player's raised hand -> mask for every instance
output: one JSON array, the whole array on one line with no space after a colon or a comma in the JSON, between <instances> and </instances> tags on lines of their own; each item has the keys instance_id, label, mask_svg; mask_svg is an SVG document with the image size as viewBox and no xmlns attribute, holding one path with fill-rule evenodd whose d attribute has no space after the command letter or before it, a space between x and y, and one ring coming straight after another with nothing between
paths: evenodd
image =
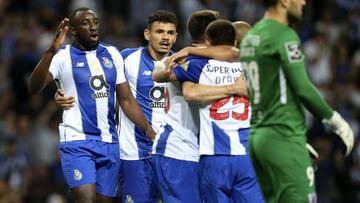
<instances>
[{"instance_id":1,"label":"player's raised hand","mask_svg":"<svg viewBox=\"0 0 360 203\"><path fill-rule=\"evenodd\" d=\"M354 144L354 134L348 123L346 122L338 112L334 111L333 114L333 116L329 119L324 119L321 121L325 124L329 125L332 130L341 138L346 147L346 151L345 155L347 156L350 154Z\"/></svg>"},{"instance_id":2,"label":"player's raised hand","mask_svg":"<svg viewBox=\"0 0 360 203\"><path fill-rule=\"evenodd\" d=\"M69 24L69 20L68 18L64 18L60 23L57 28L56 33L56 35L52 42L52 43L48 50L51 52L55 52L64 44L69 27L68 24Z\"/></svg>"},{"instance_id":3,"label":"player's raised hand","mask_svg":"<svg viewBox=\"0 0 360 203\"><path fill-rule=\"evenodd\" d=\"M55 100L58 106L63 109L66 110L68 110L74 106L74 104L75 100L73 96L65 96L65 94L64 90L60 89L57 89L57 92L55 94Z\"/></svg>"}]
</instances>

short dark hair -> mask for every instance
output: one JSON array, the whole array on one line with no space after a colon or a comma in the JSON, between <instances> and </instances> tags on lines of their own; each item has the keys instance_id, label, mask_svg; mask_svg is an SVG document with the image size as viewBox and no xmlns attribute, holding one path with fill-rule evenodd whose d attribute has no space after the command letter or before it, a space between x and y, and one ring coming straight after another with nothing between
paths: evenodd
<instances>
[{"instance_id":1,"label":"short dark hair","mask_svg":"<svg viewBox=\"0 0 360 203\"><path fill-rule=\"evenodd\" d=\"M236 31L234 26L230 21L221 19L222 20L217 20L210 23L206 29L206 40L208 40L209 41L211 45L229 45L233 46L235 43L235 39Z\"/></svg>"},{"instance_id":2,"label":"short dark hair","mask_svg":"<svg viewBox=\"0 0 360 203\"><path fill-rule=\"evenodd\" d=\"M171 23L175 25L177 27L178 22L177 18L175 14L169 11L163 10L157 10L151 14L148 19L148 29L150 29L153 23L156 22Z\"/></svg>"},{"instance_id":3,"label":"short dark hair","mask_svg":"<svg viewBox=\"0 0 360 203\"><path fill-rule=\"evenodd\" d=\"M69 19L69 23L72 27L73 25L73 20L79 11L80 12L91 10L90 8L86 7L81 7L76 9L70 14Z\"/></svg>"},{"instance_id":4,"label":"short dark hair","mask_svg":"<svg viewBox=\"0 0 360 203\"><path fill-rule=\"evenodd\" d=\"M278 0L261 0L261 2L265 8L266 9L270 7L271 7L275 6L278 2Z\"/></svg>"},{"instance_id":5,"label":"short dark hair","mask_svg":"<svg viewBox=\"0 0 360 203\"><path fill-rule=\"evenodd\" d=\"M200 10L192 13L188 20L187 25L188 30L190 35L193 42L204 42L205 40L205 32L206 28L209 24L210 23L218 19L219 19L220 16L219 12L212 10Z\"/></svg>"}]
</instances>

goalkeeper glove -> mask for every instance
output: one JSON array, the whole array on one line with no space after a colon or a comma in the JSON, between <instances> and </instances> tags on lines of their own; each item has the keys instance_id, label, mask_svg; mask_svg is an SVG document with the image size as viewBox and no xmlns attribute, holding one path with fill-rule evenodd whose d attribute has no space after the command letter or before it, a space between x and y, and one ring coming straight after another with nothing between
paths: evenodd
<instances>
[{"instance_id":1,"label":"goalkeeper glove","mask_svg":"<svg viewBox=\"0 0 360 203\"><path fill-rule=\"evenodd\" d=\"M335 133L339 136L345 145L346 147L346 151L345 156L348 156L350 153L353 147L354 143L354 134L348 123L344 120L338 112L334 111L332 117L329 119L323 119L322 121L323 123L329 125L332 130Z\"/></svg>"}]
</instances>

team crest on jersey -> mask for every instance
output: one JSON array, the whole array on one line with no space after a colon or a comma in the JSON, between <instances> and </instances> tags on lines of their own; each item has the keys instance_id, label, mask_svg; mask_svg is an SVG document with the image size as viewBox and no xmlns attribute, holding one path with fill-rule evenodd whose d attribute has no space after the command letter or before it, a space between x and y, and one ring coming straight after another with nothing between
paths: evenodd
<instances>
[{"instance_id":1,"label":"team crest on jersey","mask_svg":"<svg viewBox=\"0 0 360 203\"><path fill-rule=\"evenodd\" d=\"M188 68L190 62L188 61L180 65L186 72Z\"/></svg>"},{"instance_id":2,"label":"team crest on jersey","mask_svg":"<svg viewBox=\"0 0 360 203\"><path fill-rule=\"evenodd\" d=\"M134 202L133 198L129 195L126 195L126 198L125 203L134 203Z\"/></svg>"},{"instance_id":3,"label":"team crest on jersey","mask_svg":"<svg viewBox=\"0 0 360 203\"><path fill-rule=\"evenodd\" d=\"M73 176L74 180L78 181L82 179L83 176L81 172L79 171L81 170L75 169L73 172Z\"/></svg>"},{"instance_id":4,"label":"team crest on jersey","mask_svg":"<svg viewBox=\"0 0 360 203\"><path fill-rule=\"evenodd\" d=\"M102 57L103 63L106 68L113 68L113 63L110 61L112 60L110 60L106 57Z\"/></svg>"},{"instance_id":5,"label":"team crest on jersey","mask_svg":"<svg viewBox=\"0 0 360 203\"><path fill-rule=\"evenodd\" d=\"M290 63L294 63L303 61L303 56L299 42L289 42L285 44L285 48L288 56L288 59Z\"/></svg>"}]
</instances>

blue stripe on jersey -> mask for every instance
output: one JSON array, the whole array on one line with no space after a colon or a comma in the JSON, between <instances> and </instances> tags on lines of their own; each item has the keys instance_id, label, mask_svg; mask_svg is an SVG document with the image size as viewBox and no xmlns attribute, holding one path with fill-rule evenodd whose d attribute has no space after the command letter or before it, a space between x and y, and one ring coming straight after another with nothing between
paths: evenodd
<instances>
[{"instance_id":1,"label":"blue stripe on jersey","mask_svg":"<svg viewBox=\"0 0 360 203\"><path fill-rule=\"evenodd\" d=\"M217 126L215 122L212 122L212 126L214 139L214 154L231 154L230 139L229 137L224 130Z\"/></svg>"},{"instance_id":2,"label":"blue stripe on jersey","mask_svg":"<svg viewBox=\"0 0 360 203\"><path fill-rule=\"evenodd\" d=\"M161 133L160 138L158 140L156 148L156 152L157 154L161 154L163 155L165 153L166 145L168 139L170 134L173 130L173 128L169 125L167 124L163 127L164 129L163 133Z\"/></svg>"},{"instance_id":3,"label":"blue stripe on jersey","mask_svg":"<svg viewBox=\"0 0 360 203\"><path fill-rule=\"evenodd\" d=\"M95 91L91 89L89 85L89 79L91 78L91 74L88 63L86 57L86 53L78 50L72 46L70 48L70 53L73 73L73 77L75 82L78 96L78 101L80 109L82 119L82 123L83 131L86 136L97 136L101 135L101 131L97 125L97 114L96 101L90 97ZM79 63L85 64L81 67L77 67L78 62Z\"/></svg>"},{"instance_id":4,"label":"blue stripe on jersey","mask_svg":"<svg viewBox=\"0 0 360 203\"><path fill-rule=\"evenodd\" d=\"M144 75L145 71L152 71L154 68L154 63L147 49L142 49L141 54L138 72L136 92L136 99L143 111L146 117L150 124L152 124L152 109L150 105L152 101L149 94L150 90L154 87L154 81L152 80L151 75L149 76ZM151 151L151 143L144 132L135 125L135 136L139 151L139 157L148 156L149 151ZM145 77L150 77L150 79L143 78Z\"/></svg>"},{"instance_id":5,"label":"blue stripe on jersey","mask_svg":"<svg viewBox=\"0 0 360 203\"><path fill-rule=\"evenodd\" d=\"M178 81L182 82L187 81L191 81L195 83L198 83L201 73L202 73L202 69L206 67L206 63L207 64L209 59L208 58L200 57L188 57L187 60L190 60L186 63L178 66L174 69L174 72Z\"/></svg>"},{"instance_id":6,"label":"blue stripe on jersey","mask_svg":"<svg viewBox=\"0 0 360 203\"><path fill-rule=\"evenodd\" d=\"M117 132L115 127L116 125L114 117L115 115L115 106L114 102L115 100L116 82L117 75L116 68L114 65L113 60L110 54L106 48L102 46L98 46L97 53L96 53L101 65L105 75L105 81L110 85L110 89L107 91L111 94L108 98L108 123L110 127L109 132L112 136L112 140L118 140Z\"/></svg>"}]
</instances>

